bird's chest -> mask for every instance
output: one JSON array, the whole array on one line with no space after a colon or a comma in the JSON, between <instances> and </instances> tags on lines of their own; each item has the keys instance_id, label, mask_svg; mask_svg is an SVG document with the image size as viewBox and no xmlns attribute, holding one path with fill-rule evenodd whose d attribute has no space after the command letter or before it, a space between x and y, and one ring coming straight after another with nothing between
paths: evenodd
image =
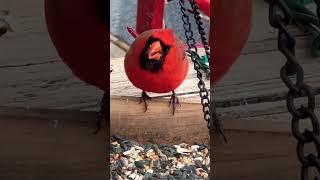
<instances>
[{"instance_id":1,"label":"bird's chest","mask_svg":"<svg viewBox=\"0 0 320 180\"><path fill-rule=\"evenodd\" d=\"M164 65L163 68L156 72L151 72L147 70L141 69L136 63L135 65L126 67L126 72L129 79L132 83L133 85L142 90L150 92L160 93L164 93L172 91L178 87L183 81L186 75L186 71L183 71L183 69L188 67L182 67L170 65Z\"/></svg>"}]
</instances>

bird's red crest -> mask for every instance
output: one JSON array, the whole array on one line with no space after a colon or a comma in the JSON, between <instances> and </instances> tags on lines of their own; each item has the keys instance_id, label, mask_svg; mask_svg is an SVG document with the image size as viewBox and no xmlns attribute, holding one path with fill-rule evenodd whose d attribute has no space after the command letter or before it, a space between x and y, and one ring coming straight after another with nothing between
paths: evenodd
<instances>
[{"instance_id":1,"label":"bird's red crest","mask_svg":"<svg viewBox=\"0 0 320 180\"><path fill-rule=\"evenodd\" d=\"M174 44L175 39L174 38L174 34L172 29L163 29L159 30L153 33L152 37L155 38L161 39L165 45L169 46L173 46Z\"/></svg>"}]
</instances>

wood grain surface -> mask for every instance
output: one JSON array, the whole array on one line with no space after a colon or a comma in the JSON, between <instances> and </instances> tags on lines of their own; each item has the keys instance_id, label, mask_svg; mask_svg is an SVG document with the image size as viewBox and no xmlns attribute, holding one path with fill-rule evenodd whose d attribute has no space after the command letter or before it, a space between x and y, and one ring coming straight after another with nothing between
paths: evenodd
<instances>
[{"instance_id":1,"label":"wood grain surface","mask_svg":"<svg viewBox=\"0 0 320 180\"><path fill-rule=\"evenodd\" d=\"M100 180L105 180L108 171L106 157L107 152L106 145L107 141L106 136L108 132L104 130L97 135L93 135L95 127L94 121L97 117L96 113L72 111L67 112L47 110L29 110L21 108L15 110L15 115L9 111L13 109L1 107L0 116L0 140L1 144L0 153L0 179L7 180L17 180L26 179L39 180L44 179L57 180L78 179L85 180L89 179Z\"/></svg>"}]
</instances>

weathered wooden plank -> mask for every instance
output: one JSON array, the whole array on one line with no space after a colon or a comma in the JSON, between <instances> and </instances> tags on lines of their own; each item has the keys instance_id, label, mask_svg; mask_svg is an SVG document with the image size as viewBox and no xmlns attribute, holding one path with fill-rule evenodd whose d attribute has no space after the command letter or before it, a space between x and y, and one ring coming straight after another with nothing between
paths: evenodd
<instances>
[{"instance_id":1,"label":"weathered wooden plank","mask_svg":"<svg viewBox=\"0 0 320 180\"><path fill-rule=\"evenodd\" d=\"M47 59L55 59L58 57L57 53L54 48L48 35L46 28L44 16L44 1L40 0L33 0L25 2L5 0L0 1L0 10L4 9L9 10L10 14L10 18L8 20L14 30L14 32L1 37L0 42L0 60L1 66L6 65L18 64L33 63L43 62Z\"/></svg>"},{"instance_id":2,"label":"weathered wooden plank","mask_svg":"<svg viewBox=\"0 0 320 180\"><path fill-rule=\"evenodd\" d=\"M284 101L276 101L274 102L268 102L253 104L243 104L238 106L234 106L223 108L217 108L217 112L222 116L225 116L234 118L239 120L243 119L259 117L263 117L267 115L273 118L270 119L277 119L278 121L282 119L289 121L290 117L286 106L286 102ZM286 115L281 117L283 118L274 118L282 114Z\"/></svg>"},{"instance_id":3,"label":"weathered wooden plank","mask_svg":"<svg viewBox=\"0 0 320 180\"><path fill-rule=\"evenodd\" d=\"M97 135L91 134L94 130L96 113L73 112L73 120L71 120L70 112L64 112L65 115L61 115L61 112L52 112L43 110L38 112L34 111L29 113L29 117L25 116L23 112L29 111L27 110L18 109L12 110L1 108L0 125L0 140L1 144L0 153L0 178L9 180L22 179L59 179L63 180L72 179L84 179L105 180L107 172L105 157L107 153L105 144L107 131L102 131ZM13 115L10 111L15 112Z\"/></svg>"},{"instance_id":4,"label":"weathered wooden plank","mask_svg":"<svg viewBox=\"0 0 320 180\"><path fill-rule=\"evenodd\" d=\"M148 111L144 113L144 105L139 103L139 98L125 97L111 97L110 111L111 113L110 126L111 134L120 134L132 138L141 142L153 142L170 144L180 142L204 142L208 143L209 138L206 123L203 119L202 110L200 103L181 103L181 107L178 106L174 116L172 113L172 107L168 106L168 102L160 98L155 98L149 101Z\"/></svg>"},{"instance_id":5,"label":"weathered wooden plank","mask_svg":"<svg viewBox=\"0 0 320 180\"><path fill-rule=\"evenodd\" d=\"M208 130L202 115L202 109L200 103L195 103L183 102L179 108L178 106L174 116L172 113L172 108L168 106L168 102L161 98L155 98L150 101L147 112L144 112L144 108L143 104L139 104L139 98L111 96L111 102L110 107L111 117L110 124L111 134L121 134L145 143L149 141L161 143L196 142L208 142ZM259 133L263 132L267 133L284 134L289 135L291 131L290 126L290 120L285 113L280 114L279 117L270 115L254 117L244 117L236 118L225 113L221 117L224 127L228 131L256 132ZM308 122L302 122L301 127L307 126ZM229 136L227 131L226 135Z\"/></svg>"},{"instance_id":6,"label":"weathered wooden plank","mask_svg":"<svg viewBox=\"0 0 320 180\"><path fill-rule=\"evenodd\" d=\"M213 147L214 159L214 163L213 167L215 178L223 180L237 179L246 180L264 180L277 179L286 180L299 179L300 171L300 164L296 157L296 142L292 136L284 134L280 134L260 132L229 131L228 131L227 131L229 142L226 144L220 144Z\"/></svg>"},{"instance_id":7,"label":"weathered wooden plank","mask_svg":"<svg viewBox=\"0 0 320 180\"><path fill-rule=\"evenodd\" d=\"M0 98L1 105L6 106L26 107L33 108L42 108L65 109L97 109L101 98L102 92L96 88L88 85L75 78L67 67L60 61L55 61L42 64L19 67L10 67L1 69L0 73L2 77L7 77L1 81L0 86L2 95Z\"/></svg>"},{"instance_id":8,"label":"weathered wooden plank","mask_svg":"<svg viewBox=\"0 0 320 180\"><path fill-rule=\"evenodd\" d=\"M6 0L0 1L0 10L4 9L9 10L10 14L8 20L15 32L6 34L0 38L0 72L2 79L0 83L1 92L0 105L35 108L72 109L98 109L98 106L102 92L95 88L84 83L77 79L60 59L50 39L46 28L44 16L44 0L32 0L25 2Z\"/></svg>"},{"instance_id":9,"label":"weathered wooden plank","mask_svg":"<svg viewBox=\"0 0 320 180\"><path fill-rule=\"evenodd\" d=\"M207 131L206 124L202 117L202 112L201 105L198 103L183 102L179 108L178 106L174 117L172 114L172 109L168 106L168 102L161 98L155 98L149 101L149 107L147 112L144 112L144 106L139 103L139 98L119 96L111 96L111 133L118 133L133 137L144 142L150 140L144 138L149 137L154 141L158 142L173 142L172 139L179 139L182 141L196 141L192 139L201 139L207 135ZM241 111L241 109L226 110L228 108L218 109L218 113L222 114L221 118L226 131L262 132L288 135L291 134L289 113L285 109L285 102L278 104L273 110L271 106L264 106L266 110L270 110L268 114L262 114L267 111L255 111L249 107L250 112ZM184 135L194 132L192 131L201 132L197 136L185 136L189 138L187 140ZM305 121L301 123L301 127L308 127L309 123ZM153 138L159 136L162 135L161 139L154 140ZM238 114L229 114L229 111L238 112ZM258 105L250 105L254 107ZM191 130L189 126L193 126ZM248 106L242 108L248 108ZM144 134L144 136L139 135Z\"/></svg>"}]
</instances>

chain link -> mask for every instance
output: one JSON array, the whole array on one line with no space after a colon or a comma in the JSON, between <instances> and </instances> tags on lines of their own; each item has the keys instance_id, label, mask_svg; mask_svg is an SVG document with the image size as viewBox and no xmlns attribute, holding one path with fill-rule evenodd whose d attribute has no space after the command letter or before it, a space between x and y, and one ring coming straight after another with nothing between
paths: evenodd
<instances>
[{"instance_id":1,"label":"chain link","mask_svg":"<svg viewBox=\"0 0 320 180\"><path fill-rule=\"evenodd\" d=\"M278 29L278 48L283 54L287 60L285 64L281 69L280 74L282 80L289 90L287 96L287 107L292 116L292 133L297 140L297 155L299 160L302 165L301 172L301 180L309 180L309 169L314 166L320 174L320 145L319 132L320 132L318 119L314 112L315 108L315 97L314 90L304 82L304 72L302 67L297 60L295 56L295 44L296 44L294 36L288 31L287 26L290 24L292 17L290 10L284 0L271 0L269 8L269 21L272 27ZM312 126L312 131L305 129L304 132L300 132L299 128L301 120L310 119ZM317 154L315 155L311 153L305 154L304 146L308 143L314 144ZM302 97L307 97L307 105L301 105L297 109L294 100ZM315 0L318 7L317 12L320 16L320 0ZM295 76L295 81L291 80L293 75ZM319 175L313 179L320 179Z\"/></svg>"},{"instance_id":2,"label":"chain link","mask_svg":"<svg viewBox=\"0 0 320 180\"><path fill-rule=\"evenodd\" d=\"M199 11L198 12L199 8L195 0L190 0L190 4L193 12L192 12L196 21L196 23L198 27L199 32L203 46L205 50L206 56L207 54L208 59L210 59L210 49L207 39L205 35L205 30L202 25L203 25L202 21L201 20L200 12Z\"/></svg>"},{"instance_id":3,"label":"chain link","mask_svg":"<svg viewBox=\"0 0 320 180\"><path fill-rule=\"evenodd\" d=\"M203 76L200 70L201 68L200 61L200 57L198 54L198 50L196 46L196 42L193 36L193 32L191 29L191 25L185 4L184 0L179 0L180 8L182 15L183 27L185 31L185 35L188 48L187 52L191 54L191 59L194 64L194 68L197 73L197 77L199 81L198 84L198 88L200 89L199 93L201 98L201 103L203 107L204 119L207 123L208 130L210 135L212 129L217 130L222 134L226 142L226 139L218 122L220 122L214 109L216 108L210 107L209 93L205 86L202 76ZM189 0L193 13L201 38L203 46L204 46L207 57L210 59L210 48L207 40L205 36L205 32L203 26L202 28L203 22L202 24L200 14L198 11L199 8L195 0Z\"/></svg>"}]
</instances>

